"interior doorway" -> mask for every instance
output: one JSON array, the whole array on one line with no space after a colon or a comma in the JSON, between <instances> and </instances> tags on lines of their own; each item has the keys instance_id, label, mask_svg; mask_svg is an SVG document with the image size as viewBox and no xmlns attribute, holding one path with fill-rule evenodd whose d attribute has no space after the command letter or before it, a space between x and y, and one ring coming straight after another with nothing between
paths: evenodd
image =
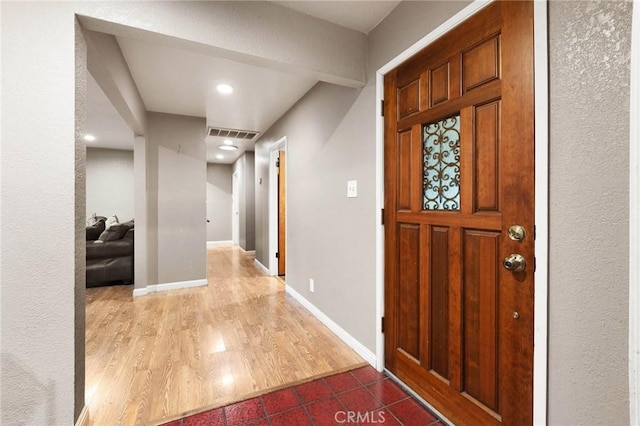
<instances>
[{"instance_id":1,"label":"interior doorway","mask_svg":"<svg viewBox=\"0 0 640 426\"><path fill-rule=\"evenodd\" d=\"M286 144L287 140L284 136L274 144L270 149L269 172L269 262L268 266L270 274L275 276L286 277L286 213L287 209L286 194Z\"/></svg>"},{"instance_id":2,"label":"interior doorway","mask_svg":"<svg viewBox=\"0 0 640 426\"><path fill-rule=\"evenodd\" d=\"M278 178L278 250L277 254L278 262L278 276L282 277L285 276L286 266L286 151L278 151L278 159L276 162L276 166Z\"/></svg>"}]
</instances>

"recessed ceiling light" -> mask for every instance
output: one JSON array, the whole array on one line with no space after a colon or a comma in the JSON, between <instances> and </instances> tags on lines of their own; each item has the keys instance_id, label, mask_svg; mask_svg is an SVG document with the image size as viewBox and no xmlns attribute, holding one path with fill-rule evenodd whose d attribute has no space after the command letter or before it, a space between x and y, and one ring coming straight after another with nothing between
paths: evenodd
<instances>
[{"instance_id":1,"label":"recessed ceiling light","mask_svg":"<svg viewBox=\"0 0 640 426\"><path fill-rule=\"evenodd\" d=\"M84 140L90 142L95 141L96 139L95 135L87 134L85 135L84 136Z\"/></svg>"},{"instance_id":2,"label":"recessed ceiling light","mask_svg":"<svg viewBox=\"0 0 640 426\"><path fill-rule=\"evenodd\" d=\"M216 154L216 159L223 159L224 157L223 155L219 154L217 156Z\"/></svg>"},{"instance_id":3,"label":"recessed ceiling light","mask_svg":"<svg viewBox=\"0 0 640 426\"><path fill-rule=\"evenodd\" d=\"M233 92L233 88L231 85L227 84L218 84L216 88L219 93L227 95L227 94L231 94Z\"/></svg>"},{"instance_id":4,"label":"recessed ceiling light","mask_svg":"<svg viewBox=\"0 0 640 426\"><path fill-rule=\"evenodd\" d=\"M221 145L220 144L219 149L229 151L233 151L238 150L238 147L233 145Z\"/></svg>"},{"instance_id":5,"label":"recessed ceiling light","mask_svg":"<svg viewBox=\"0 0 640 426\"><path fill-rule=\"evenodd\" d=\"M226 145L231 145L234 143L231 140L227 139L222 142Z\"/></svg>"}]
</instances>

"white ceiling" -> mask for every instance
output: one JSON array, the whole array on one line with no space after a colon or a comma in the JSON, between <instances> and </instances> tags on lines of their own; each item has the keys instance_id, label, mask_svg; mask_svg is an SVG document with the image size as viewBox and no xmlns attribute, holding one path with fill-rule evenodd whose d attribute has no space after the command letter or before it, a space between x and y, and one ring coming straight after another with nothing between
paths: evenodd
<instances>
[{"instance_id":1,"label":"white ceiling","mask_svg":"<svg viewBox=\"0 0 640 426\"><path fill-rule=\"evenodd\" d=\"M174 48L118 36L118 42L147 109L151 111L201 117L206 117L207 125L233 129L264 132L315 84L317 80ZM253 143L234 140L234 144L242 148L235 152L224 152L214 149L208 149L208 162L233 163L245 149L253 150ZM218 83L230 84L235 89L231 95L222 95L215 90ZM207 146L215 148L223 141L207 137ZM216 153L226 156L223 160L215 159Z\"/></svg>"},{"instance_id":2,"label":"white ceiling","mask_svg":"<svg viewBox=\"0 0 640 426\"><path fill-rule=\"evenodd\" d=\"M118 37L118 42L147 110L206 118L207 125L233 129L256 131L263 133L302 97L318 81L307 77L287 73L130 38ZM318 18L368 34L400 1L276 1L281 5ZM94 80L90 76L87 99L88 103L87 132L95 134L97 140L86 146L119 149L133 149L133 135ZM255 141L232 140L239 147L239 151L222 151L218 148L223 139L207 137L207 161L214 163L232 163L246 150L253 151ZM233 94L225 96L216 92L215 87L219 83L231 84L235 89ZM222 160L216 158L217 154L225 155Z\"/></svg>"},{"instance_id":3,"label":"white ceiling","mask_svg":"<svg viewBox=\"0 0 640 426\"><path fill-rule=\"evenodd\" d=\"M275 1L273 2L308 15L312 16L367 34L389 14L400 2L400 0L388 1L384 0L376 1L363 0L349 1Z\"/></svg>"}]
</instances>

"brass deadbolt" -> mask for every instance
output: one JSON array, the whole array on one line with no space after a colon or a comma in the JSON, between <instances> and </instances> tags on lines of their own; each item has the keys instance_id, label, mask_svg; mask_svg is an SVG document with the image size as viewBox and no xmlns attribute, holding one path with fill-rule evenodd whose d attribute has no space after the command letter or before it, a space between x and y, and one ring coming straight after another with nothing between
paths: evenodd
<instances>
[{"instance_id":1,"label":"brass deadbolt","mask_svg":"<svg viewBox=\"0 0 640 426\"><path fill-rule=\"evenodd\" d=\"M525 228L519 225L512 225L508 230L508 235L511 240L519 242L523 241L526 235L526 233Z\"/></svg>"}]
</instances>

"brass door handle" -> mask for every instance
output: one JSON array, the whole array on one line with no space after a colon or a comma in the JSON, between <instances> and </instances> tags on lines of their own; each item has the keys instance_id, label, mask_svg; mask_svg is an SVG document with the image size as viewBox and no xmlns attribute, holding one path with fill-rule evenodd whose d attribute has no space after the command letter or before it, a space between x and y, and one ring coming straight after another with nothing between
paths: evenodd
<instances>
[{"instance_id":1,"label":"brass door handle","mask_svg":"<svg viewBox=\"0 0 640 426\"><path fill-rule=\"evenodd\" d=\"M514 272L520 272L526 270L526 262L523 256L519 254L512 254L503 260L503 266L508 270Z\"/></svg>"}]
</instances>

